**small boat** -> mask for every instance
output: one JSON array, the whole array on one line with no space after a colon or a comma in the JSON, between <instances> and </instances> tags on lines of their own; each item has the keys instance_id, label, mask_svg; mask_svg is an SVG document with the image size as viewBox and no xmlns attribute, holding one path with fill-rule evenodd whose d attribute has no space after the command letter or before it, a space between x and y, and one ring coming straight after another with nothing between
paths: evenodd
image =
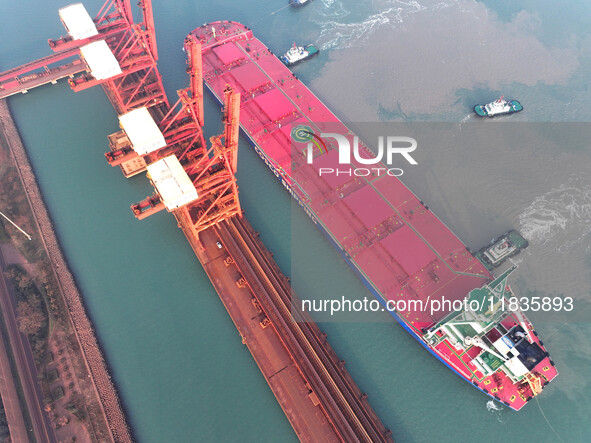
<instances>
[{"instance_id":1,"label":"small boat","mask_svg":"<svg viewBox=\"0 0 591 443\"><path fill-rule=\"evenodd\" d=\"M474 108L475 113L479 116L486 117L493 117L499 115L509 114L521 111L523 107L518 100L510 100L508 101L504 99L504 96L502 96L497 100L493 102L483 105L476 105Z\"/></svg>"},{"instance_id":2,"label":"small boat","mask_svg":"<svg viewBox=\"0 0 591 443\"><path fill-rule=\"evenodd\" d=\"M309 0L289 0L289 5L293 7L299 7L303 6L309 2Z\"/></svg>"},{"instance_id":3,"label":"small boat","mask_svg":"<svg viewBox=\"0 0 591 443\"><path fill-rule=\"evenodd\" d=\"M488 269L492 271L492 270L500 265L509 258L517 254L528 246L528 242L521 234L514 230L512 230L503 234L497 238L493 238L490 245L482 248L473 255Z\"/></svg>"},{"instance_id":4,"label":"small boat","mask_svg":"<svg viewBox=\"0 0 591 443\"><path fill-rule=\"evenodd\" d=\"M319 50L314 44L310 44L304 47L298 46L294 43L293 47L288 50L280 59L285 65L290 66L312 57L318 54Z\"/></svg>"}]
</instances>

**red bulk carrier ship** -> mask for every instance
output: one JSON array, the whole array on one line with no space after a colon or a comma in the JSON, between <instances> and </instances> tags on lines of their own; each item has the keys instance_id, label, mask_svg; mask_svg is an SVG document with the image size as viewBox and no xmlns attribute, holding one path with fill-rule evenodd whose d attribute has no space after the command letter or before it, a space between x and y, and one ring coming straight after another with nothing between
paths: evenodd
<instances>
[{"instance_id":1,"label":"red bulk carrier ship","mask_svg":"<svg viewBox=\"0 0 591 443\"><path fill-rule=\"evenodd\" d=\"M200 27L192 32L202 46L204 82L221 103L224 88L229 84L242 94L240 114L241 127L259 155L282 184L299 203L373 294L413 337L458 375L492 397L515 410L519 410L557 376L557 370L532 325L520 311L510 305L511 290L506 281L514 266L495 279L457 237L398 179L390 175L356 176L354 170L364 167L355 160L349 165L338 164L338 150L333 146L314 145L314 158L310 165L306 160L307 144L292 135L303 129L320 134L320 124L352 140L353 134L265 45L255 38L249 28L234 22L215 22ZM319 168L345 167L354 173L334 175L319 175ZM374 154L363 146L360 153L363 158L375 158ZM437 302L444 308L431 313ZM297 149L303 155L291 155Z\"/></svg>"}]
</instances>

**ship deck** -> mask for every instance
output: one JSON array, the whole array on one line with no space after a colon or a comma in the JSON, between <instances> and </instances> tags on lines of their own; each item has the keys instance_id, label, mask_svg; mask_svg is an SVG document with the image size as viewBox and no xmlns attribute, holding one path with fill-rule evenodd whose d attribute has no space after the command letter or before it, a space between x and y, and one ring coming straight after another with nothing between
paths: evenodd
<instances>
[{"instance_id":1,"label":"ship deck","mask_svg":"<svg viewBox=\"0 0 591 443\"><path fill-rule=\"evenodd\" d=\"M350 260L360 273L366 277L383 301L420 300L423 304L463 299L471 289L481 286L491 279L489 271L468 251L466 247L398 178L387 175L358 177L343 174L319 176L318 169L336 163L337 149L330 149L325 153L316 152L313 165L305 163L303 156L292 156L291 130L296 124L318 129L318 121L330 126L331 132L350 133L349 129L257 39L253 37L251 31L236 23L226 22L216 28L215 37L210 27L202 27L193 32L203 44L203 67L205 83L219 99L226 84L230 84L242 94L240 122L242 127L276 171L280 171L282 178L308 207L315 219ZM449 313L449 308L432 313L415 308L396 312L417 332L435 323Z\"/></svg>"},{"instance_id":2,"label":"ship deck","mask_svg":"<svg viewBox=\"0 0 591 443\"><path fill-rule=\"evenodd\" d=\"M451 313L453 300L464 300L469 292L490 282L493 276L456 236L398 178L385 174L355 175L355 170L365 167L354 160L350 166L338 164L338 151L333 144L325 150L315 148L313 164L306 163L303 153L304 145L294 142L291 135L294 127L304 125L317 133L324 132L352 135L351 131L261 42L253 36L250 29L233 22L216 22L197 28L193 33L202 44L204 82L221 103L224 87L229 84L241 93L240 124L258 153L280 181L303 206L306 212L336 246L373 294L385 304L392 301L399 309L393 313L421 343L456 373L486 393L518 411L534 394L525 382L513 383L501 370L485 377L472 361L482 350L475 345L463 351L455 348L446 340L433 347L428 346L421 338L426 330ZM533 339L545 351L545 357L532 371L546 384L558 374L536 334ZM336 164L345 172L337 175L320 175L319 168L334 168ZM520 320L509 315L504 326L508 329ZM375 157L370 151L362 149L360 154L365 158ZM387 169L385 164L371 165ZM534 331L530 323L525 326Z\"/></svg>"}]
</instances>

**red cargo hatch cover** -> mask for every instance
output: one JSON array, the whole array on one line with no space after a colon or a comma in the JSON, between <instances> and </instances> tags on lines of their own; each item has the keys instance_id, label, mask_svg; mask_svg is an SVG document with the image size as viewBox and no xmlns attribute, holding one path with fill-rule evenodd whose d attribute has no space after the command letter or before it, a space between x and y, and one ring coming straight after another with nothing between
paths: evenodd
<instances>
[{"instance_id":1,"label":"red cargo hatch cover","mask_svg":"<svg viewBox=\"0 0 591 443\"><path fill-rule=\"evenodd\" d=\"M273 121L294 111L295 111L295 107L288 98L287 99L283 93L277 89L273 89L268 92L257 97L254 100L268 117Z\"/></svg>"},{"instance_id":2,"label":"red cargo hatch cover","mask_svg":"<svg viewBox=\"0 0 591 443\"><path fill-rule=\"evenodd\" d=\"M238 60L245 58L245 56L239 48L233 44L226 44L213 48L213 51L223 64L226 65Z\"/></svg>"},{"instance_id":3,"label":"red cargo hatch cover","mask_svg":"<svg viewBox=\"0 0 591 443\"><path fill-rule=\"evenodd\" d=\"M257 88L269 82L270 81L266 75L255 65L251 63L247 63L240 66L236 67L229 71L228 75L230 75L234 81L241 86L243 91L247 92Z\"/></svg>"},{"instance_id":4,"label":"red cargo hatch cover","mask_svg":"<svg viewBox=\"0 0 591 443\"><path fill-rule=\"evenodd\" d=\"M431 250L412 230L407 224L384 239L380 243L395 259L404 269L407 274L411 276L437 257Z\"/></svg>"}]
</instances>

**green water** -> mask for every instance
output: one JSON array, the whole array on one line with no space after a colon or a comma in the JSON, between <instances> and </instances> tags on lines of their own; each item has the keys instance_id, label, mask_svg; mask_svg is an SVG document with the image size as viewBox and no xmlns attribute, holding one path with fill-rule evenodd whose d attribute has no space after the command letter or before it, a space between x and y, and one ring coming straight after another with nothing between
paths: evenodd
<instances>
[{"instance_id":1,"label":"green water","mask_svg":"<svg viewBox=\"0 0 591 443\"><path fill-rule=\"evenodd\" d=\"M62 83L10 99L10 104L32 161L62 245L84 297L137 439L143 442L234 441L295 441L295 435L172 217L162 212L141 222L134 219L128 206L153 192L142 177L126 180L105 162L106 135L117 130L117 119L101 88L74 94ZM408 118L469 120L469 102L495 99L500 90L513 94L526 106L518 118L556 121L588 119L589 42L584 38L590 16L585 7L527 4L528 10L516 19L519 10L511 1L486 15L488 3L419 1L407 3L387 0L371 2L316 0L298 11L285 8L269 16L288 2L242 1L179 1L173 3L154 0L160 68L171 102L177 89L187 85L182 39L189 31L207 21L230 19L245 23L278 54L295 42L317 41L322 54L295 70L342 118L355 121ZM578 149L566 147L559 154L546 153L541 162L566 160L570 166L549 171L546 180L524 182L503 173L502 162L512 151L456 153L452 148L422 152L419 167L406 181L474 250L511 226L529 233L530 249L523 257L516 286L525 291L573 294L580 301L577 322L535 321L562 374L539 398L540 409L535 402L521 412L487 410L486 398L434 359L385 314L377 314L369 322L324 322L321 326L384 422L393 430L396 441L586 441L591 433L588 368L590 364L588 319L590 295L588 234L591 217L591 191L586 169L591 151L584 140ZM243 140L238 172L242 206L286 274L306 275L297 289L301 296L315 297L326 292L356 296L368 293L301 211L292 211L291 199ZM24 4L0 3L0 70L50 53L45 39L64 34L56 10L69 2L35 0ZM492 28L513 25L514 40L540 49L531 58L539 76L530 84L509 81L507 71L500 72L501 82L487 80L487 55L464 47L469 41L453 41L444 24L454 19L459 23L475 21ZM441 75L433 75L442 60L460 64L463 52L470 55L469 64L482 64L471 80L441 68ZM435 45L422 30L430 26L447 52L414 60L412 52ZM220 130L218 105L206 97L206 131L209 136ZM290 235L292 223L297 225L308 256L293 253ZM569 40L549 18L554 15L577 23ZM521 165L534 164L537 152L519 156ZM508 40L498 53L519 52ZM86 1L89 11L99 10L100 1ZM432 72L423 79L418 75L423 71ZM545 109L546 101L557 107Z\"/></svg>"}]
</instances>

